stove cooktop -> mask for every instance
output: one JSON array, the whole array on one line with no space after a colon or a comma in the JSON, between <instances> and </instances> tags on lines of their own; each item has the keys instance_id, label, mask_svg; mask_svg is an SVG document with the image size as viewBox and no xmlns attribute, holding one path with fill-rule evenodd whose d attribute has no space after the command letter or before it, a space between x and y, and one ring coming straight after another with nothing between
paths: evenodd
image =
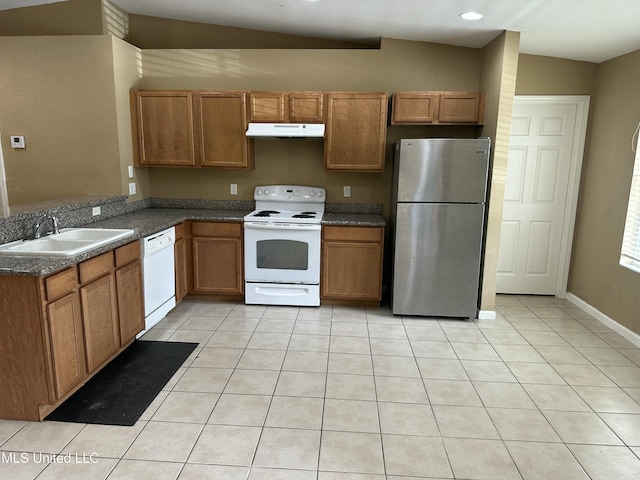
<instances>
[{"instance_id":1,"label":"stove cooktop","mask_svg":"<svg viewBox=\"0 0 640 480\"><path fill-rule=\"evenodd\" d=\"M271 186L257 186L254 191L254 198L256 202L256 210L245 216L244 221L257 221L271 223L281 223L285 222L294 223L319 224L322 219L325 203L325 188L315 187L287 185L273 185Z\"/></svg>"},{"instance_id":2,"label":"stove cooktop","mask_svg":"<svg viewBox=\"0 0 640 480\"><path fill-rule=\"evenodd\" d=\"M321 223L323 212L306 211L268 210L257 210L243 217L245 221L261 221L277 223L280 222L303 223Z\"/></svg>"}]
</instances>

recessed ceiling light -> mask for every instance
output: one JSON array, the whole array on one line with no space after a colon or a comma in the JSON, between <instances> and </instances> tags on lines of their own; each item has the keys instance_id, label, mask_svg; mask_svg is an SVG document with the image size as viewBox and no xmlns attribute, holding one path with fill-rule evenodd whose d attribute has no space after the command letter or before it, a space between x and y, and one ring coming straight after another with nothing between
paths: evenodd
<instances>
[{"instance_id":1,"label":"recessed ceiling light","mask_svg":"<svg viewBox=\"0 0 640 480\"><path fill-rule=\"evenodd\" d=\"M458 15L460 16L460 17L466 20L474 21L482 19L484 16L483 14L475 12L465 12Z\"/></svg>"}]
</instances>

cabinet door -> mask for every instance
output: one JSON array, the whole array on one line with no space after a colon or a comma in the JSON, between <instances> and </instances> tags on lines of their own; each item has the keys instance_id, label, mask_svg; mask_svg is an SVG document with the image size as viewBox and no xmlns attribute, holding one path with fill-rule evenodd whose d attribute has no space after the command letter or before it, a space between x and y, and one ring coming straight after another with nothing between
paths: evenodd
<instances>
[{"instance_id":1,"label":"cabinet door","mask_svg":"<svg viewBox=\"0 0 640 480\"><path fill-rule=\"evenodd\" d=\"M64 396L86 377L86 373L81 313L77 292L73 292L47 305L47 325L51 354L54 379L55 395L56 400Z\"/></svg>"},{"instance_id":2,"label":"cabinet door","mask_svg":"<svg viewBox=\"0 0 640 480\"><path fill-rule=\"evenodd\" d=\"M287 121L287 115L286 94L282 92L251 92L249 95L249 122L272 122L281 123Z\"/></svg>"},{"instance_id":3,"label":"cabinet door","mask_svg":"<svg viewBox=\"0 0 640 480\"><path fill-rule=\"evenodd\" d=\"M120 344L125 344L143 330L145 326L142 283L142 269L141 262L139 259L115 271L116 280L120 339Z\"/></svg>"},{"instance_id":4,"label":"cabinet door","mask_svg":"<svg viewBox=\"0 0 640 480\"><path fill-rule=\"evenodd\" d=\"M176 287L176 302L180 301L187 295L187 265L186 242L184 237L176 239L174 246L175 267Z\"/></svg>"},{"instance_id":5,"label":"cabinet door","mask_svg":"<svg viewBox=\"0 0 640 480\"><path fill-rule=\"evenodd\" d=\"M134 157L136 166L195 166L193 135L193 119L191 93L186 91L133 91L132 96L132 123L134 130L134 142L137 138L138 148Z\"/></svg>"},{"instance_id":6,"label":"cabinet door","mask_svg":"<svg viewBox=\"0 0 640 480\"><path fill-rule=\"evenodd\" d=\"M483 97L482 93L472 92L450 92L440 94L440 108L438 122L455 124L459 123L480 124L484 122L480 117L480 110L484 111L484 105L481 101Z\"/></svg>"},{"instance_id":7,"label":"cabinet door","mask_svg":"<svg viewBox=\"0 0 640 480\"><path fill-rule=\"evenodd\" d=\"M242 240L238 238L217 238L193 237L194 287L195 292L217 294L242 294L244 290L242 252Z\"/></svg>"},{"instance_id":8,"label":"cabinet door","mask_svg":"<svg viewBox=\"0 0 640 480\"><path fill-rule=\"evenodd\" d=\"M199 293L226 294L242 294L244 290L242 266L242 243L241 239L223 238L193 238L194 271L194 290Z\"/></svg>"},{"instance_id":9,"label":"cabinet door","mask_svg":"<svg viewBox=\"0 0 640 480\"><path fill-rule=\"evenodd\" d=\"M109 274L80 288L80 293L82 308L82 314L85 336L86 360L89 373L104 363L120 346L116 289L114 275Z\"/></svg>"},{"instance_id":10,"label":"cabinet door","mask_svg":"<svg viewBox=\"0 0 640 480\"><path fill-rule=\"evenodd\" d=\"M359 300L373 300L377 301L381 300L383 228L371 227L325 227L323 234L321 284L321 296L325 298Z\"/></svg>"},{"instance_id":11,"label":"cabinet door","mask_svg":"<svg viewBox=\"0 0 640 480\"><path fill-rule=\"evenodd\" d=\"M325 141L325 165L328 170L355 171L382 171L384 167L384 160L386 140L387 96L383 93L328 93L327 127Z\"/></svg>"},{"instance_id":12,"label":"cabinet door","mask_svg":"<svg viewBox=\"0 0 640 480\"><path fill-rule=\"evenodd\" d=\"M324 120L324 95L320 92L291 92L289 95L289 121L293 123L322 123Z\"/></svg>"},{"instance_id":13,"label":"cabinet door","mask_svg":"<svg viewBox=\"0 0 640 480\"><path fill-rule=\"evenodd\" d=\"M197 157L199 166L244 169L253 168L253 155L252 140L246 137L247 122L246 107L246 94L242 92L198 92L194 94L195 109L195 135L197 147Z\"/></svg>"},{"instance_id":14,"label":"cabinet door","mask_svg":"<svg viewBox=\"0 0 640 480\"><path fill-rule=\"evenodd\" d=\"M438 121L438 110L440 95L436 93L431 94L423 92L398 92L393 94L392 103L392 107L391 124L430 124Z\"/></svg>"}]
</instances>

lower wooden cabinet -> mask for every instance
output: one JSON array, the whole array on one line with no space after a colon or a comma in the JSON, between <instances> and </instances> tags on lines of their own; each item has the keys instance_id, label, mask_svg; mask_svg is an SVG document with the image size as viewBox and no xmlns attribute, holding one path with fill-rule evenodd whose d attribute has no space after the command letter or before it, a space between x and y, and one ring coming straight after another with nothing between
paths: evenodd
<instances>
[{"instance_id":1,"label":"lower wooden cabinet","mask_svg":"<svg viewBox=\"0 0 640 480\"><path fill-rule=\"evenodd\" d=\"M322 248L321 299L374 301L379 302L381 298L382 286L382 267L384 227L359 227L325 226L323 230Z\"/></svg>"},{"instance_id":2,"label":"lower wooden cabinet","mask_svg":"<svg viewBox=\"0 0 640 480\"><path fill-rule=\"evenodd\" d=\"M242 223L210 222L192 222L191 226L192 240L193 274L193 292L198 293L232 295L242 295L244 290L243 252Z\"/></svg>"},{"instance_id":3,"label":"lower wooden cabinet","mask_svg":"<svg viewBox=\"0 0 640 480\"><path fill-rule=\"evenodd\" d=\"M188 226L184 222L175 226L176 239L174 246L175 268L176 302L180 302L188 293L188 282L187 263L188 263L186 231Z\"/></svg>"},{"instance_id":4,"label":"lower wooden cabinet","mask_svg":"<svg viewBox=\"0 0 640 480\"><path fill-rule=\"evenodd\" d=\"M137 241L45 277L0 276L0 394L0 419L41 420L78 387L127 346L144 327L140 246Z\"/></svg>"},{"instance_id":5,"label":"lower wooden cabinet","mask_svg":"<svg viewBox=\"0 0 640 480\"><path fill-rule=\"evenodd\" d=\"M116 352L120 346L117 300L115 278L112 270L110 273L80 288L80 295L82 307L82 316L85 335L85 341L87 368L88 372L92 372L100 366Z\"/></svg>"},{"instance_id":6,"label":"lower wooden cabinet","mask_svg":"<svg viewBox=\"0 0 640 480\"><path fill-rule=\"evenodd\" d=\"M45 334L48 339L49 354L52 368L54 393L52 392L51 398L56 399L61 398L69 392L85 378L87 371L85 363L85 347L84 349L82 318L78 293L75 291L71 291L66 295L52 302L46 306Z\"/></svg>"},{"instance_id":7,"label":"lower wooden cabinet","mask_svg":"<svg viewBox=\"0 0 640 480\"><path fill-rule=\"evenodd\" d=\"M117 295L120 341L122 345L126 344L145 328L143 287L142 276L142 263L140 257L140 242L136 241L115 250L115 257L116 267L115 276Z\"/></svg>"}]
</instances>

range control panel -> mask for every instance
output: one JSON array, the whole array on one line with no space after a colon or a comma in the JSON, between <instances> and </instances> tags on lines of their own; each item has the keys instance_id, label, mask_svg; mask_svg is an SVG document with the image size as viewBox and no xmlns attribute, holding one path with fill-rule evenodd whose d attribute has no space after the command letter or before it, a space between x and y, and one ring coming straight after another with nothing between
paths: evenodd
<instances>
[{"instance_id":1,"label":"range control panel","mask_svg":"<svg viewBox=\"0 0 640 480\"><path fill-rule=\"evenodd\" d=\"M272 185L270 186L259 186L255 188L254 195L254 200L271 201L283 201L306 202L323 202L325 197L325 189L320 187L281 185Z\"/></svg>"}]
</instances>

